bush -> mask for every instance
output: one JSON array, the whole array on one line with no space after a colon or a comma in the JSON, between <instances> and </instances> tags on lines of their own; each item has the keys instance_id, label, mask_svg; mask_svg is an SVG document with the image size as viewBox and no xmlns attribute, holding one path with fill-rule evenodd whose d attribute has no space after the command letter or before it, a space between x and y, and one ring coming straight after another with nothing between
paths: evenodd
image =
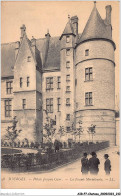
<instances>
[{"instance_id":1,"label":"bush","mask_svg":"<svg viewBox=\"0 0 121 196\"><path fill-rule=\"evenodd\" d=\"M34 148L34 143L32 141L30 144L31 149L32 148Z\"/></svg>"},{"instance_id":2,"label":"bush","mask_svg":"<svg viewBox=\"0 0 121 196\"><path fill-rule=\"evenodd\" d=\"M9 146L12 147L12 143L10 142L9 141Z\"/></svg>"},{"instance_id":3,"label":"bush","mask_svg":"<svg viewBox=\"0 0 121 196\"><path fill-rule=\"evenodd\" d=\"M59 141L59 148L61 149L63 146L62 142Z\"/></svg>"},{"instance_id":4,"label":"bush","mask_svg":"<svg viewBox=\"0 0 121 196\"><path fill-rule=\"evenodd\" d=\"M74 144L74 148L78 148L77 149L81 146L83 146L83 142L81 145L80 142Z\"/></svg>"},{"instance_id":5,"label":"bush","mask_svg":"<svg viewBox=\"0 0 121 196\"><path fill-rule=\"evenodd\" d=\"M13 142L13 146L16 147L17 145L17 143L15 142Z\"/></svg>"},{"instance_id":6,"label":"bush","mask_svg":"<svg viewBox=\"0 0 121 196\"><path fill-rule=\"evenodd\" d=\"M71 148L72 148L72 144L73 140L72 139L68 139L68 147Z\"/></svg>"},{"instance_id":7,"label":"bush","mask_svg":"<svg viewBox=\"0 0 121 196\"><path fill-rule=\"evenodd\" d=\"M95 144L93 142L89 142L89 145Z\"/></svg>"},{"instance_id":8,"label":"bush","mask_svg":"<svg viewBox=\"0 0 121 196\"><path fill-rule=\"evenodd\" d=\"M51 148L47 148L46 150L47 154L49 154L54 153L54 149Z\"/></svg>"},{"instance_id":9,"label":"bush","mask_svg":"<svg viewBox=\"0 0 121 196\"><path fill-rule=\"evenodd\" d=\"M54 143L55 153L57 150L58 152L61 147L62 149L62 143L60 141L56 140L55 141Z\"/></svg>"},{"instance_id":10,"label":"bush","mask_svg":"<svg viewBox=\"0 0 121 196\"><path fill-rule=\"evenodd\" d=\"M40 143L36 142L35 141L34 148L39 148L39 144Z\"/></svg>"},{"instance_id":11,"label":"bush","mask_svg":"<svg viewBox=\"0 0 121 196\"><path fill-rule=\"evenodd\" d=\"M21 147L24 147L24 142L22 142Z\"/></svg>"},{"instance_id":12,"label":"bush","mask_svg":"<svg viewBox=\"0 0 121 196\"><path fill-rule=\"evenodd\" d=\"M93 151L96 150L107 148L109 146L109 142L100 142L102 143L95 144L88 146L87 144L81 143L84 145L82 146L77 143L75 144L76 148L68 149L64 151L61 151L57 153L54 153L54 149L48 147L47 145L50 145L50 143L46 144L47 149L47 153L46 154L36 153L37 154L31 153L26 154L28 155L21 154L16 152L20 150L13 149L14 156L12 155L2 155L2 167L7 167L13 169L22 168L24 169L21 169L25 171L30 169L32 172L32 169L36 167L36 169L37 169L39 165L39 171L41 167L42 171L44 169L49 169L55 167L64 163L67 163L71 161L81 157L83 153L83 152L87 152L88 154ZM4 149L8 151L10 149L8 148L4 148ZM6 153L10 153L10 151ZM3 150L3 148L1 149Z\"/></svg>"},{"instance_id":13,"label":"bush","mask_svg":"<svg viewBox=\"0 0 121 196\"><path fill-rule=\"evenodd\" d=\"M64 148L67 148L67 143L65 141L63 144Z\"/></svg>"},{"instance_id":14,"label":"bush","mask_svg":"<svg viewBox=\"0 0 121 196\"><path fill-rule=\"evenodd\" d=\"M4 146L7 147L8 145L7 141L6 143L5 141Z\"/></svg>"},{"instance_id":15,"label":"bush","mask_svg":"<svg viewBox=\"0 0 121 196\"><path fill-rule=\"evenodd\" d=\"M51 142L47 142L45 145L45 147L52 148L53 147L53 143Z\"/></svg>"},{"instance_id":16,"label":"bush","mask_svg":"<svg viewBox=\"0 0 121 196\"><path fill-rule=\"evenodd\" d=\"M41 153L39 152L35 155L36 157L36 163L39 164L41 163L41 158L42 160Z\"/></svg>"}]
</instances>

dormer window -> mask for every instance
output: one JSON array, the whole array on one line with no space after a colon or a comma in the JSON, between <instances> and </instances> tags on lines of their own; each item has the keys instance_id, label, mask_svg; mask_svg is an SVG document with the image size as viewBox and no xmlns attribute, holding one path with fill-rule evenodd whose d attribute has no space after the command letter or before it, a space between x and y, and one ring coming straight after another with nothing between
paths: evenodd
<instances>
[{"instance_id":1,"label":"dormer window","mask_svg":"<svg viewBox=\"0 0 121 196\"><path fill-rule=\"evenodd\" d=\"M85 56L89 56L89 49L86 49L85 52Z\"/></svg>"},{"instance_id":2,"label":"dormer window","mask_svg":"<svg viewBox=\"0 0 121 196\"><path fill-rule=\"evenodd\" d=\"M70 36L66 36L66 43L69 43L70 41Z\"/></svg>"},{"instance_id":3,"label":"dormer window","mask_svg":"<svg viewBox=\"0 0 121 196\"><path fill-rule=\"evenodd\" d=\"M31 56L28 56L27 58L27 62L31 62Z\"/></svg>"},{"instance_id":4,"label":"dormer window","mask_svg":"<svg viewBox=\"0 0 121 196\"><path fill-rule=\"evenodd\" d=\"M70 54L70 49L66 49L66 56L69 56Z\"/></svg>"}]
</instances>

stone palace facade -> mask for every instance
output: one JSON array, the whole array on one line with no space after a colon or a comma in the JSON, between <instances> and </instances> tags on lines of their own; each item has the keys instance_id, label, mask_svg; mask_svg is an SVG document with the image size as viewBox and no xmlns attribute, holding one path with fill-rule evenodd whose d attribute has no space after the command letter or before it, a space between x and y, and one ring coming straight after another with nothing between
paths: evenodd
<instances>
[{"instance_id":1,"label":"stone palace facade","mask_svg":"<svg viewBox=\"0 0 121 196\"><path fill-rule=\"evenodd\" d=\"M102 19L96 7L96 3L94 3L94 7L82 33L78 33L78 16L69 17L63 32L59 37L51 37L48 31L44 38L36 39L33 36L31 40L28 39L25 24L21 28L21 34L20 41L13 43L2 44L1 49L2 64L1 75L1 84L2 88L1 97L1 123L2 137L4 136L6 128L11 124L14 116L16 116L18 121L18 125L22 130L21 135L21 139L27 138L28 140L42 142L43 128L47 115L55 121L56 133L61 125L66 132L65 140L72 139L73 131L72 125L73 123L77 128L80 121L84 130L84 131L80 138L83 140L88 140L89 136L86 130L92 124L96 125L96 133L94 137L95 140L109 140L112 145L115 145L116 132L115 121L115 71L114 52L116 48L115 44L112 39L111 11L112 9L110 5L106 5L106 16L105 20Z\"/></svg>"}]
</instances>

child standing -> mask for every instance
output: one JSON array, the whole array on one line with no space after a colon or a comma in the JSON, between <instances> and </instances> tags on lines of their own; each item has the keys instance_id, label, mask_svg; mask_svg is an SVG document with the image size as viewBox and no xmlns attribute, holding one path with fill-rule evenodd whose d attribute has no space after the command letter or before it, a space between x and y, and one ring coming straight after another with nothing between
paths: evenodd
<instances>
[{"instance_id":1,"label":"child standing","mask_svg":"<svg viewBox=\"0 0 121 196\"><path fill-rule=\"evenodd\" d=\"M109 155L107 154L105 154L104 157L105 158L104 169L106 173L106 175L109 175L111 170L111 161L108 159Z\"/></svg>"}]
</instances>

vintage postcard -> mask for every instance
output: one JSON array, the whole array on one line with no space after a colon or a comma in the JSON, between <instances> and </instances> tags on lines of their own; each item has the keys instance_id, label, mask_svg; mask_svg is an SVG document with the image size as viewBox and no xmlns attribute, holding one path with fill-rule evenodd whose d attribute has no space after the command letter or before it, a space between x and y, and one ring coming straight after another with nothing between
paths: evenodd
<instances>
[{"instance_id":1,"label":"vintage postcard","mask_svg":"<svg viewBox=\"0 0 121 196\"><path fill-rule=\"evenodd\" d=\"M119 1L59 1L61 2L53 1L3 1L1 4L1 181L2 189L120 189L119 177L120 173L120 157L119 124L120 117L119 104Z\"/></svg>"}]
</instances>

